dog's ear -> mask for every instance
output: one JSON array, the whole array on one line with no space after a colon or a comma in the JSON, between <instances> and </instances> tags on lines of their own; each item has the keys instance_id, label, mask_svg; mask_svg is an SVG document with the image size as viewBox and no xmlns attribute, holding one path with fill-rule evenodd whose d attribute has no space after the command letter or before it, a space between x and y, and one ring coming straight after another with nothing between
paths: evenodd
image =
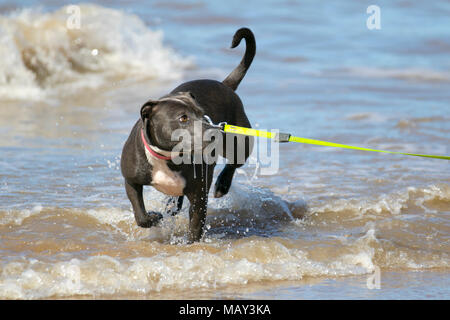
<instances>
[{"instance_id":1,"label":"dog's ear","mask_svg":"<svg viewBox=\"0 0 450 320\"><path fill-rule=\"evenodd\" d=\"M145 119L149 119L150 116L154 107L158 102L158 101L153 100L149 100L142 106L140 112L141 118L144 122Z\"/></svg>"},{"instance_id":2,"label":"dog's ear","mask_svg":"<svg viewBox=\"0 0 450 320\"><path fill-rule=\"evenodd\" d=\"M185 91L177 93L178 95L187 97L188 98L192 98L190 99L196 100L196 98L192 92L190 91Z\"/></svg>"}]
</instances>

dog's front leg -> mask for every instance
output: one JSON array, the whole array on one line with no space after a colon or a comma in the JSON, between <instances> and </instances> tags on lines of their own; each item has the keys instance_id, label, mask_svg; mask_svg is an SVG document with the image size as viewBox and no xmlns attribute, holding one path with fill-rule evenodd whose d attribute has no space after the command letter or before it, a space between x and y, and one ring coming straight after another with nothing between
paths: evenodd
<instances>
[{"instance_id":1,"label":"dog's front leg","mask_svg":"<svg viewBox=\"0 0 450 320\"><path fill-rule=\"evenodd\" d=\"M208 199L207 194L203 189L201 192L188 194L187 196L190 202L189 217L189 242L199 241L203 235L203 231L206 218L207 204Z\"/></svg>"},{"instance_id":2,"label":"dog's front leg","mask_svg":"<svg viewBox=\"0 0 450 320\"><path fill-rule=\"evenodd\" d=\"M130 181L125 180L125 186L127 195L132 205L136 222L138 226L145 228L149 228L155 225L162 218L161 214L154 212L147 213L145 207L143 199L143 186L139 184L135 184L128 182Z\"/></svg>"},{"instance_id":3,"label":"dog's front leg","mask_svg":"<svg viewBox=\"0 0 450 320\"><path fill-rule=\"evenodd\" d=\"M203 234L207 211L208 195L212 181L215 163L211 164L202 163L201 168L201 175L196 177L192 176L190 178L191 182L185 190L185 194L190 202L189 217L189 242L199 241ZM194 171L189 168L188 172L191 173Z\"/></svg>"}]
</instances>

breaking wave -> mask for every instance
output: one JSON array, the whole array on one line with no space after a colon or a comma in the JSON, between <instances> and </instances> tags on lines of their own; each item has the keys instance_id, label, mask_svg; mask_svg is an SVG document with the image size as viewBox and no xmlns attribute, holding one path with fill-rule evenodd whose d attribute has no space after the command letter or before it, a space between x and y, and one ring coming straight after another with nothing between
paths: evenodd
<instances>
[{"instance_id":1,"label":"breaking wave","mask_svg":"<svg viewBox=\"0 0 450 320\"><path fill-rule=\"evenodd\" d=\"M118 83L127 80L137 81L153 79L160 81L175 80L181 78L185 69L192 65L191 59L181 57L170 48L164 45L162 31L149 29L139 17L117 10L89 4L78 5L80 12L79 27L68 19L73 12L66 6L54 12L44 13L37 9L28 8L0 17L0 99L24 99L39 100L51 95L61 95L77 92L81 89L108 86L112 87Z\"/></svg>"}]
</instances>

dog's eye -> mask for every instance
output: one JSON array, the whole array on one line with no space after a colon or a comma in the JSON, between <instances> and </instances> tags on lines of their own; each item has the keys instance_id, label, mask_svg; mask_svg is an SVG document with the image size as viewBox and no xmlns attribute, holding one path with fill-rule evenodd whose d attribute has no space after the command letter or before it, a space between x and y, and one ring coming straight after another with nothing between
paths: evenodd
<instances>
[{"instance_id":1,"label":"dog's eye","mask_svg":"<svg viewBox=\"0 0 450 320\"><path fill-rule=\"evenodd\" d=\"M187 115L182 115L179 119L180 122L185 123L186 123L189 119Z\"/></svg>"}]
</instances>

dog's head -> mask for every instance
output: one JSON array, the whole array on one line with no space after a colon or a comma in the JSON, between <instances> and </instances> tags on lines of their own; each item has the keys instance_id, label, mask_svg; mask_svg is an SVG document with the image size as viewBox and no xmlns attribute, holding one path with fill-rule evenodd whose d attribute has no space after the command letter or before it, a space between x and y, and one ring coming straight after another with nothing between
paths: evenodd
<instances>
[{"instance_id":1,"label":"dog's head","mask_svg":"<svg viewBox=\"0 0 450 320\"><path fill-rule=\"evenodd\" d=\"M178 92L180 93L171 94L163 97L158 100L148 100L142 107L140 112L146 134L149 139L151 144L165 151L171 151L177 144L182 143L183 151L187 152L200 151L205 148L208 143L203 138L203 133L207 130L211 128L205 120L204 115L204 110L197 103L194 96L189 92ZM186 140L186 136L191 137Z\"/></svg>"}]
</instances>

